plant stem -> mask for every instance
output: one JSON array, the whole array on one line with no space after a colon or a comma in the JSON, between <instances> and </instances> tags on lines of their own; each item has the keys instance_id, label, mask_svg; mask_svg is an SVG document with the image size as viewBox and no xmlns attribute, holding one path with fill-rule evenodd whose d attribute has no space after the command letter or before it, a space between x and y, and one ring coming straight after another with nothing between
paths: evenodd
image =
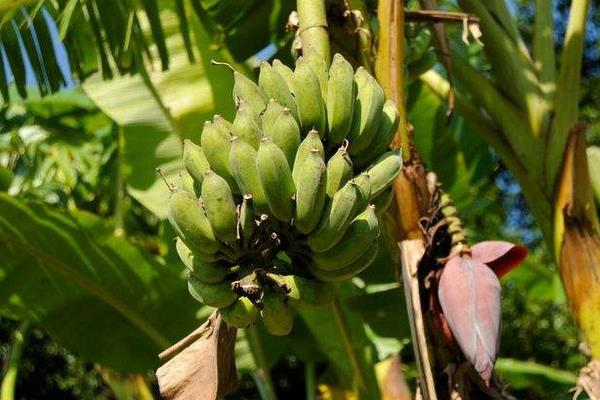
<instances>
[{"instance_id":1,"label":"plant stem","mask_svg":"<svg viewBox=\"0 0 600 400\"><path fill-rule=\"evenodd\" d=\"M587 15L590 4L590 0L573 0L571 6L562 54L561 67L557 83L554 106L555 114L546 152L546 183L549 190L549 195L554 196L553 188L556 182L556 178L563 158L563 154L571 128L578 118L579 84L580 86L583 48Z\"/></svg>"},{"instance_id":2,"label":"plant stem","mask_svg":"<svg viewBox=\"0 0 600 400\"><path fill-rule=\"evenodd\" d=\"M405 150L403 156L406 161L410 155L408 149L411 141L408 134L408 125L406 117L404 83L404 0L380 0L378 5L379 37L376 66L376 76L382 86L387 97L395 102L401 115L396 138L393 144L394 148L401 146Z\"/></svg>"},{"instance_id":3,"label":"plant stem","mask_svg":"<svg viewBox=\"0 0 600 400\"><path fill-rule=\"evenodd\" d=\"M297 9L299 20L299 26L301 42L303 48L312 47L323 56L328 66L331 62L331 55L328 31L327 30L328 27L324 0L297 0Z\"/></svg>"},{"instance_id":4,"label":"plant stem","mask_svg":"<svg viewBox=\"0 0 600 400\"><path fill-rule=\"evenodd\" d=\"M336 324L339 326L339 331L342 338L342 343L351 365L352 369L354 372L354 378L356 381L356 385L360 390L364 390L366 380L357 357L350 337L348 333L349 329L345 321L336 294L331 305Z\"/></svg>"},{"instance_id":5,"label":"plant stem","mask_svg":"<svg viewBox=\"0 0 600 400\"><path fill-rule=\"evenodd\" d=\"M123 171L124 159L124 134L122 125L117 127L117 151L118 155L117 160L115 183L115 202L113 215L115 220L114 235L121 238L125 233L124 223L126 206L125 183L125 179Z\"/></svg>"},{"instance_id":6,"label":"plant stem","mask_svg":"<svg viewBox=\"0 0 600 400\"><path fill-rule=\"evenodd\" d=\"M306 400L316 400L317 389L316 372L316 367L315 363L311 361L305 364L305 382L306 396Z\"/></svg>"},{"instance_id":7,"label":"plant stem","mask_svg":"<svg viewBox=\"0 0 600 400\"><path fill-rule=\"evenodd\" d=\"M271 378L267 360L259 334L256 327L253 327L245 330L246 339L252 352L257 369L252 375L260 393L262 400L277 400L277 398Z\"/></svg>"},{"instance_id":8,"label":"plant stem","mask_svg":"<svg viewBox=\"0 0 600 400\"><path fill-rule=\"evenodd\" d=\"M25 346L25 341L30 325L29 321L25 321L14 331L14 337L6 369L0 388L0 400L13 400L15 397L15 390L18 372L20 365L22 356Z\"/></svg>"},{"instance_id":9,"label":"plant stem","mask_svg":"<svg viewBox=\"0 0 600 400\"><path fill-rule=\"evenodd\" d=\"M556 65L555 44L553 34L553 21L552 16L553 8L552 3L545 0L535 0L535 12L534 29L533 42L533 55L536 67L539 72L539 78L542 83L554 83L556 78Z\"/></svg>"}]
</instances>

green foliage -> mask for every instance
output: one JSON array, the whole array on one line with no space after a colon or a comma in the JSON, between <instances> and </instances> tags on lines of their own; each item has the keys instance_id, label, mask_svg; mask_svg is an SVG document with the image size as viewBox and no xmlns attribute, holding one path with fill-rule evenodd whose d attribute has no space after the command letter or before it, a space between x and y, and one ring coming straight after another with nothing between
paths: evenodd
<instances>
[{"instance_id":1,"label":"green foliage","mask_svg":"<svg viewBox=\"0 0 600 400\"><path fill-rule=\"evenodd\" d=\"M115 237L100 218L88 213L55 211L42 204L23 201L1 194L0 201L3 211L0 221L1 252L6 255L0 265L0 291L3 295L0 310L3 314L40 323L60 342L85 357L121 371L142 371L156 366L155 354L193 328L194 303L188 296L179 274L179 269L162 265L146 253L129 244L125 239Z\"/></svg>"},{"instance_id":2,"label":"green foliage","mask_svg":"<svg viewBox=\"0 0 600 400\"><path fill-rule=\"evenodd\" d=\"M279 56L287 56L290 37L283 28L294 3L281 0L236 2L213 0L142 1L136 2L62 0L7 13L1 27L2 43L10 52L9 60L17 85L9 87L4 73L0 73L0 88L6 100L11 92L11 102L2 108L0 122L0 192L0 231L0 314L36 323L24 361L18 393L28 396L24 384L31 383L31 398L62 392L78 398L108 398L112 396L91 362L123 371L147 371L156 367L156 353L194 328L209 310L205 307L197 317L195 303L188 295L171 239L175 235L163 222L167 191L153 170L160 166L171 183L178 172L182 138L199 138L202 122L217 111L229 119L232 115L231 76L227 68L210 66L210 59L244 61L271 42L278 45ZM362 382L364 390L376 398L377 386L372 365L392 353L410 354L404 296L396 284L390 255L383 250L372 267L358 278L337 288L339 300L334 308L296 310L292 334L286 337L270 337L262 325L239 334L235 352L239 370L245 377L238 398L253 397L269 380L254 373L258 367L270 370L278 394L290 393L289 385L302 385L304 363L317 364L317 381L350 388ZM436 64L431 36L423 24L408 25L408 108L418 151L454 199L472 241L518 233L508 213L530 216L520 202L508 202L512 194L502 183L496 184L501 152L490 149L477 134L482 125L457 111L448 121L445 101L416 79ZM567 398L566 390L573 385L573 374L585 361L577 350L578 339L557 275L544 248L535 240L529 261L503 281L503 340L498 370L519 398ZM82 89L39 98L58 89L65 80L57 66L57 56L51 49L45 12L56 18L75 77L84 81ZM589 136L596 143L596 83L591 79L584 91L582 116L592 125ZM485 78L494 72L476 45L467 49L455 39L452 50L477 66ZM28 53L39 88L26 87L22 54ZM44 46L38 55L31 45L26 16L33 17L33 26ZM46 354L51 360L39 362L33 354ZM484 128L496 129L486 113ZM47 342L42 329L61 345ZM24 49L14 47L18 37L24 41ZM457 88L464 94L469 88L459 83ZM458 36L460 28L449 28ZM27 101L15 100L28 94Z\"/></svg>"}]
</instances>

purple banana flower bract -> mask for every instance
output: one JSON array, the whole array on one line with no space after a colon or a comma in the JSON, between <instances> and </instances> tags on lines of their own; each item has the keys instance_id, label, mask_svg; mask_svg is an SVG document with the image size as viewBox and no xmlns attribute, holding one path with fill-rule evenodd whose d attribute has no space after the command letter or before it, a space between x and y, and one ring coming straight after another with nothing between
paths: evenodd
<instances>
[{"instance_id":1,"label":"purple banana flower bract","mask_svg":"<svg viewBox=\"0 0 600 400\"><path fill-rule=\"evenodd\" d=\"M499 344L501 312L501 287L499 278L521 263L528 253L526 248L505 242L490 241L480 243L472 247L472 254L458 254L450 258L444 267L439 281L438 296L443 314L462 352L473 365L486 384L490 382Z\"/></svg>"}]
</instances>

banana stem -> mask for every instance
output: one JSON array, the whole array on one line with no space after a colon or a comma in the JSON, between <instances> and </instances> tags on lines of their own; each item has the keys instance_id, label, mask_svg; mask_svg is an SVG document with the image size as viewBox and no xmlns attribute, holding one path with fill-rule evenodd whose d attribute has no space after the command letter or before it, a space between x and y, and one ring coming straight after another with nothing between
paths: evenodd
<instances>
[{"instance_id":1,"label":"banana stem","mask_svg":"<svg viewBox=\"0 0 600 400\"><path fill-rule=\"evenodd\" d=\"M297 9L299 20L299 27L300 37L303 49L312 46L325 60L328 66L331 64L331 55L326 12L325 4L325 0L297 0Z\"/></svg>"},{"instance_id":2,"label":"banana stem","mask_svg":"<svg viewBox=\"0 0 600 400\"><path fill-rule=\"evenodd\" d=\"M314 362L307 362L305 365L305 382L306 396L306 400L316 400L317 387L316 374L316 366Z\"/></svg>"},{"instance_id":3,"label":"banana stem","mask_svg":"<svg viewBox=\"0 0 600 400\"><path fill-rule=\"evenodd\" d=\"M259 391L260 395L263 400L277 400L277 398L271 378L266 356L256 326L245 330L246 340L247 340L253 355L254 360L257 367L256 371L252 375Z\"/></svg>"},{"instance_id":4,"label":"banana stem","mask_svg":"<svg viewBox=\"0 0 600 400\"><path fill-rule=\"evenodd\" d=\"M15 396L15 390L18 372L20 365L22 356L25 346L25 340L30 324L28 321L24 321L14 332L14 337L6 369L0 388L0 400L14 400Z\"/></svg>"}]
</instances>

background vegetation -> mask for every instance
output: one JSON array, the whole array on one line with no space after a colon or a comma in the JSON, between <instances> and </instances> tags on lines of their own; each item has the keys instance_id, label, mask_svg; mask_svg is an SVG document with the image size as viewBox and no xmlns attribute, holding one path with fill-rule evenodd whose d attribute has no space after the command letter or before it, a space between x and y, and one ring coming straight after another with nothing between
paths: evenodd
<instances>
[{"instance_id":1,"label":"background vegetation","mask_svg":"<svg viewBox=\"0 0 600 400\"><path fill-rule=\"evenodd\" d=\"M216 112L230 118L233 108L230 72L210 65L211 58L228 61L252 75L259 59L275 56L290 63L293 34L284 29L294 2L278 0L235 2L209 0L151 1L61 1L0 2L2 69L0 87L4 101L0 109L0 356L2 360L2 400L50 398L97 399L158 397L153 375L158 351L195 328L211 312L188 296L172 241L173 233L164 221L167 191L153 171L159 165L172 180L178 172L182 138L198 138L202 122ZM435 171L454 199L473 241L500 238L526 243L531 255L523 266L504 279L502 343L497 369L517 398L568 399L578 370L586 363L555 266L513 176L458 112L448 123L445 103L417 78L430 68L442 73L427 25L413 22L407 26L408 119L415 128L415 143L427 166ZM327 313L298 315L293 334L285 338L268 338L259 326L250 338L240 335L236 349L241 386L232 398L268 398L268 387L272 385L280 398L307 398L316 376L323 392L338 391L355 377L339 339L340 326L331 326ZM399 352L409 381L416 374L401 290L395 282L391 260L385 251L359 281L341 288L345 318L362 366L378 360L384 371L388 357ZM580 104L582 118L588 125L588 143L600 145L600 7L592 5L586 41ZM452 48L486 74L491 68L479 45L461 43L461 25L448 26ZM534 1L509 2L525 41L530 41ZM569 1L554 1L554 37L564 36ZM257 366L270 372L270 379L264 380L255 373ZM455 2L445 1L445 9L457 10ZM367 385L376 378L363 370Z\"/></svg>"}]
</instances>

